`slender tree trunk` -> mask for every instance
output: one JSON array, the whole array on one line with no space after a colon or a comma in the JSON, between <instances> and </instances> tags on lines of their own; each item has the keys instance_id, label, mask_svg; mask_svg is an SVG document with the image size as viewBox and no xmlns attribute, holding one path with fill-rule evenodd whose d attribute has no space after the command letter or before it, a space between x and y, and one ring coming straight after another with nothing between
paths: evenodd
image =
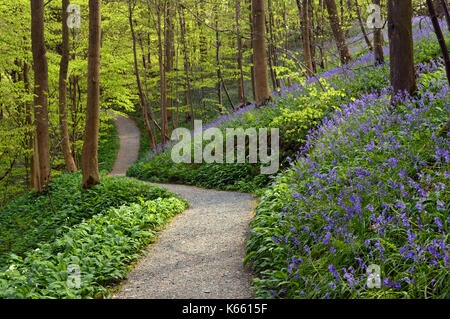
<instances>
[{"instance_id":1,"label":"slender tree trunk","mask_svg":"<svg viewBox=\"0 0 450 319\"><path fill-rule=\"evenodd\" d=\"M267 22L269 33L270 41L268 51L268 59L270 72L272 81L273 87L276 91L279 87L279 83L275 69L276 65L277 67L276 60L276 55L277 55L274 43L276 42L276 41L273 30L274 25L274 21L272 7L272 1L268 0L268 17Z\"/></svg>"},{"instance_id":2,"label":"slender tree trunk","mask_svg":"<svg viewBox=\"0 0 450 319\"><path fill-rule=\"evenodd\" d=\"M304 61L306 70L306 74L309 79L313 74L313 67L311 51L310 38L310 32L309 9L309 0L296 0L299 12L301 24L302 36L302 42Z\"/></svg>"},{"instance_id":3,"label":"slender tree trunk","mask_svg":"<svg viewBox=\"0 0 450 319\"><path fill-rule=\"evenodd\" d=\"M77 94L78 80L78 76L71 76L69 80L69 88L71 104L71 108L72 130L72 146L74 157L76 167L80 167L79 162L78 150L77 146L78 136L78 132L77 128L78 122L78 115Z\"/></svg>"},{"instance_id":4,"label":"slender tree trunk","mask_svg":"<svg viewBox=\"0 0 450 319\"><path fill-rule=\"evenodd\" d=\"M69 5L69 0L62 0L62 55L60 64L59 83L59 108L60 126L62 141L62 149L67 170L71 173L77 171L70 144L70 140L68 128L67 103L67 94L68 68L70 56L69 37L69 29L67 23L68 14L67 9Z\"/></svg>"},{"instance_id":5,"label":"slender tree trunk","mask_svg":"<svg viewBox=\"0 0 450 319\"><path fill-rule=\"evenodd\" d=\"M134 65L136 79L139 93L141 109L144 117L144 122L149 140L151 150L155 147L155 142L149 121L145 98L141 83L137 57L136 38L134 30L133 21L133 15L132 17L133 11L131 1L129 1L129 23L133 41L133 45ZM144 63L145 65L145 58Z\"/></svg>"},{"instance_id":6,"label":"slender tree trunk","mask_svg":"<svg viewBox=\"0 0 450 319\"><path fill-rule=\"evenodd\" d=\"M383 35L382 30L381 28L375 28L374 35L374 52L375 64L379 65L385 63L384 56L383 47L384 43L384 39ZM373 4L380 6L380 0L373 0Z\"/></svg>"},{"instance_id":7,"label":"slender tree trunk","mask_svg":"<svg viewBox=\"0 0 450 319\"><path fill-rule=\"evenodd\" d=\"M330 24L338 49L340 56L341 63L344 64L348 63L351 59L351 55L343 32L339 20L338 13L335 0L325 0L325 2L329 16Z\"/></svg>"},{"instance_id":8,"label":"slender tree trunk","mask_svg":"<svg viewBox=\"0 0 450 319\"><path fill-rule=\"evenodd\" d=\"M220 48L221 44L220 41L220 36L218 31L216 31L216 63L217 81L217 86L218 102L219 110L222 111L223 105L222 94L221 75L220 54ZM218 17L217 13L215 18L216 22L216 30L218 29Z\"/></svg>"},{"instance_id":9,"label":"slender tree trunk","mask_svg":"<svg viewBox=\"0 0 450 319\"><path fill-rule=\"evenodd\" d=\"M100 183L100 179L98 165L98 145L99 123L100 91L100 56L101 34L101 0L89 0L89 32L88 67L87 90L86 119L86 123L84 137L84 143L82 153L83 188L88 189Z\"/></svg>"},{"instance_id":10,"label":"slender tree trunk","mask_svg":"<svg viewBox=\"0 0 450 319\"><path fill-rule=\"evenodd\" d=\"M450 16L448 8L447 0L441 0L441 4L443 9L447 24L448 29L450 32Z\"/></svg>"},{"instance_id":11,"label":"slender tree trunk","mask_svg":"<svg viewBox=\"0 0 450 319\"><path fill-rule=\"evenodd\" d=\"M321 21L319 22L321 43L319 46L321 58L321 68L326 70L327 66L327 61L325 58L324 52L325 40L325 27L324 0L319 0L321 16ZM317 20L319 21L319 19L317 16Z\"/></svg>"},{"instance_id":12,"label":"slender tree trunk","mask_svg":"<svg viewBox=\"0 0 450 319\"><path fill-rule=\"evenodd\" d=\"M167 121L173 121L173 111L170 109L173 107L173 103L172 92L173 88L171 74L173 70L174 66L174 57L175 53L174 44L174 29L172 16L174 11L172 7L173 5L172 1L167 1L166 4L165 29L164 42L164 52L165 56L164 61L165 61L164 65L166 82L166 101L165 105L166 107ZM167 129L166 134L168 134L168 124Z\"/></svg>"},{"instance_id":13,"label":"slender tree trunk","mask_svg":"<svg viewBox=\"0 0 450 319\"><path fill-rule=\"evenodd\" d=\"M395 92L407 92L412 95L416 90L416 85L413 50L412 25L412 13L413 13L411 0L404 0L400 1L394 0L388 0L388 20L390 51L390 68L391 84Z\"/></svg>"},{"instance_id":14,"label":"slender tree trunk","mask_svg":"<svg viewBox=\"0 0 450 319\"><path fill-rule=\"evenodd\" d=\"M313 69L313 73L317 73L317 67L315 59L316 55L316 35L314 31L315 30L316 30L314 22L314 7L313 2L315 2L310 0L308 1L309 5L308 7L309 19L309 23L308 27L310 31L309 33L310 37L310 47L311 57Z\"/></svg>"},{"instance_id":15,"label":"slender tree trunk","mask_svg":"<svg viewBox=\"0 0 450 319\"><path fill-rule=\"evenodd\" d=\"M252 6L254 29L253 46L254 50L255 70L255 90L256 96L255 101L257 106L263 104L270 99L270 92L268 80L267 60L266 53L266 41L265 18L265 6L263 0L252 0Z\"/></svg>"},{"instance_id":16,"label":"slender tree trunk","mask_svg":"<svg viewBox=\"0 0 450 319\"><path fill-rule=\"evenodd\" d=\"M28 167L30 171L29 187L32 188L35 183L34 178L35 176L34 171L35 169L33 153L34 145L34 136L32 128L33 122L32 106L30 102L27 101L25 104L25 108L26 116L25 123L28 128L26 136L26 146L31 152L31 156L26 158L26 162L28 163ZM25 94L30 94L30 86L29 73L30 67L26 60L23 64L23 74Z\"/></svg>"},{"instance_id":17,"label":"slender tree trunk","mask_svg":"<svg viewBox=\"0 0 450 319\"><path fill-rule=\"evenodd\" d=\"M364 39L370 51L374 51L372 50L374 49L366 31L363 20L362 21L360 6L358 2L358 0L355 0L355 4L358 22L360 26Z\"/></svg>"},{"instance_id":18,"label":"slender tree trunk","mask_svg":"<svg viewBox=\"0 0 450 319\"><path fill-rule=\"evenodd\" d=\"M238 50L237 55L237 60L239 72L238 85L238 105L242 105L242 106L246 104L246 100L244 84L244 79L243 64L242 60L243 56L242 51L243 51L242 44L242 38L240 32L240 17L241 13L240 0L235 0L236 12L235 16L236 20L237 47Z\"/></svg>"},{"instance_id":19,"label":"slender tree trunk","mask_svg":"<svg viewBox=\"0 0 450 319\"><path fill-rule=\"evenodd\" d=\"M255 77L255 55L254 51L253 40L255 35L254 26L254 22L252 10L253 7L252 0L248 0L249 2L249 12L250 10L249 19L250 23L251 43L252 52L251 57L251 77L252 91L253 99L256 100L256 96Z\"/></svg>"},{"instance_id":20,"label":"slender tree trunk","mask_svg":"<svg viewBox=\"0 0 450 319\"><path fill-rule=\"evenodd\" d=\"M190 112L186 112L186 120L191 120L192 128L194 125L194 112L193 105L191 100L190 77L190 65L187 48L186 37L186 27L184 9L179 5L179 14L180 24L181 40L183 48L184 59L185 87L184 93L185 105L190 107Z\"/></svg>"},{"instance_id":21,"label":"slender tree trunk","mask_svg":"<svg viewBox=\"0 0 450 319\"><path fill-rule=\"evenodd\" d=\"M35 83L34 90L34 107L36 131L35 153L34 158L36 162L35 167L35 183L33 186L38 193L42 192L43 188L47 188L49 181L50 164L49 155L49 135L48 112L48 68L44 35L44 5L43 0L31 0L31 33L33 60L33 66Z\"/></svg>"},{"instance_id":22,"label":"slender tree trunk","mask_svg":"<svg viewBox=\"0 0 450 319\"><path fill-rule=\"evenodd\" d=\"M441 29L439 23L433 4L431 0L426 0L431 20L437 37L437 39L441 49L446 70L447 78L450 86L450 59L448 49Z\"/></svg>"},{"instance_id":23,"label":"slender tree trunk","mask_svg":"<svg viewBox=\"0 0 450 319\"><path fill-rule=\"evenodd\" d=\"M158 35L159 57L160 79L160 91L161 113L161 137L162 145L164 146L166 142L166 132L168 132L167 110L166 105L166 83L164 63L163 46L162 37L161 14L163 10L161 10L161 3L159 3L157 7L158 25Z\"/></svg>"}]
</instances>

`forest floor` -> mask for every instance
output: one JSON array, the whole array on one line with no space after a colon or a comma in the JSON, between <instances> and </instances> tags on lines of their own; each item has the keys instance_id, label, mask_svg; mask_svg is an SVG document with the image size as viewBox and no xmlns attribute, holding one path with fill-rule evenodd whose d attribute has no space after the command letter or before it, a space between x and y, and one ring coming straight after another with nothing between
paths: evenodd
<instances>
[{"instance_id":1,"label":"forest floor","mask_svg":"<svg viewBox=\"0 0 450 319\"><path fill-rule=\"evenodd\" d=\"M245 243L249 230L249 224L254 215L253 211L255 204L254 198L249 194L202 189L195 187L179 185L155 184L176 193L189 202L190 208L175 218L159 236L156 242L150 246L131 272L114 298L198 299L207 298L231 299L236 298L249 298L253 295L250 290L251 272L242 265L246 254ZM134 122L120 116L114 122L117 127L120 139L120 150L111 175L125 175L127 167L137 160L139 148L139 131Z\"/></svg>"}]
</instances>

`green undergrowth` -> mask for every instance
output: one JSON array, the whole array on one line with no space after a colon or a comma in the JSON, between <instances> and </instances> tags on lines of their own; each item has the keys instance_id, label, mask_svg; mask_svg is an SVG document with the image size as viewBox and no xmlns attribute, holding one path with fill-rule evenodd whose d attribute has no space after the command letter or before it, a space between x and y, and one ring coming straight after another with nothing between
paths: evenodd
<instances>
[{"instance_id":1,"label":"green undergrowth","mask_svg":"<svg viewBox=\"0 0 450 319\"><path fill-rule=\"evenodd\" d=\"M106 121L108 122L102 123L100 132L99 133L98 158L99 166L99 170L104 173L107 174L112 171L117 155L120 145L120 140L118 134L117 129L111 120Z\"/></svg>"},{"instance_id":2,"label":"green undergrowth","mask_svg":"<svg viewBox=\"0 0 450 319\"><path fill-rule=\"evenodd\" d=\"M139 257L143 248L155 239L157 230L163 226L175 215L182 212L186 207L186 202L173 197L167 198L159 198L152 200L145 200L141 198L140 202L116 208L109 208L89 219L84 221L73 227L63 227L64 232L58 236L53 241L39 244L35 250L28 251L23 257L12 254L9 258L9 268L0 274L0 298L98 298L108 296L109 289L126 276L130 264Z\"/></svg>"},{"instance_id":3,"label":"green undergrowth","mask_svg":"<svg viewBox=\"0 0 450 319\"><path fill-rule=\"evenodd\" d=\"M78 224L84 219L88 219L106 209L139 202L140 198L147 200L172 197L173 194L164 189L131 179L120 177L107 177L103 175L100 184L88 190L82 190L81 185L81 173L74 173L65 175L54 179L49 187L49 191L37 196L35 192L31 192L10 202L6 207L0 210L0 270L7 266L7 259L10 253L22 256L31 249L35 249L39 243L52 241L64 231L66 227L71 227Z\"/></svg>"}]
</instances>

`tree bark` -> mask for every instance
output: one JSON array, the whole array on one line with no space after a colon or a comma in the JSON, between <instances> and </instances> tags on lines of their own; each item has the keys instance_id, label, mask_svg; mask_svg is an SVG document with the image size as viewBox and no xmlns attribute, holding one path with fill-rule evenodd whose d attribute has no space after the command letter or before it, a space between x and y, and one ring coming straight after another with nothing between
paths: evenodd
<instances>
[{"instance_id":1,"label":"tree bark","mask_svg":"<svg viewBox=\"0 0 450 319\"><path fill-rule=\"evenodd\" d=\"M220 36L218 31L215 32L216 36L216 63L217 81L217 85L218 103L219 109L222 113L223 106L222 93L222 85L221 81L222 77L221 75L220 54L220 47L221 45L220 40ZM218 17L217 13L215 18L216 22L216 29L218 29Z\"/></svg>"},{"instance_id":2,"label":"tree bark","mask_svg":"<svg viewBox=\"0 0 450 319\"><path fill-rule=\"evenodd\" d=\"M302 36L302 43L304 59L305 66L306 70L306 74L308 78L313 76L313 66L311 50L310 39L310 33L309 10L309 0L296 0L299 12L301 24Z\"/></svg>"},{"instance_id":3,"label":"tree bark","mask_svg":"<svg viewBox=\"0 0 450 319\"><path fill-rule=\"evenodd\" d=\"M240 26L241 5L240 2L242 0L236 0L235 3L236 8L235 9L236 28L237 44L237 60L239 72L238 85L238 105L246 105L246 100L244 83L243 60L242 62L243 57L242 50L243 52L242 40Z\"/></svg>"},{"instance_id":4,"label":"tree bark","mask_svg":"<svg viewBox=\"0 0 450 319\"><path fill-rule=\"evenodd\" d=\"M99 123L100 91L100 55L101 33L101 0L89 0L89 32L88 67L87 90L86 119L86 123L84 137L84 143L82 153L82 162L83 188L88 189L100 183L100 179L98 165L98 145Z\"/></svg>"},{"instance_id":5,"label":"tree bark","mask_svg":"<svg viewBox=\"0 0 450 319\"><path fill-rule=\"evenodd\" d=\"M28 185L31 189L35 183L34 178L36 177L34 171L35 169L33 152L34 148L34 136L32 128L33 123L32 116L32 107L31 103L27 101L25 104L25 113L26 111L25 125L29 128L27 131L25 143L28 148L31 152L31 156L26 158L27 166L30 171L30 177L28 181ZM25 93L28 94L30 93L30 86L29 73L30 67L26 60L23 64L23 77Z\"/></svg>"},{"instance_id":6,"label":"tree bark","mask_svg":"<svg viewBox=\"0 0 450 319\"><path fill-rule=\"evenodd\" d=\"M139 93L141 109L143 114L145 127L147 132L151 149L155 148L155 142L149 121L145 98L141 83L137 57L136 38L134 30L133 21L133 11L131 1L129 1L129 21L133 42L134 66L136 79ZM145 64L145 59L144 62Z\"/></svg>"},{"instance_id":7,"label":"tree bark","mask_svg":"<svg viewBox=\"0 0 450 319\"><path fill-rule=\"evenodd\" d=\"M267 58L266 53L266 41L265 18L265 6L263 0L252 0L252 8L254 28L253 46L254 50L255 78L255 100L257 106L263 104L270 99L270 90L268 80Z\"/></svg>"},{"instance_id":8,"label":"tree bark","mask_svg":"<svg viewBox=\"0 0 450 319\"><path fill-rule=\"evenodd\" d=\"M166 104L165 102L167 117L167 121L173 121L173 112L171 109L173 106L172 90L173 88L171 76L174 66L174 57L175 53L174 44L174 29L172 16L174 12L172 6L173 5L171 1L167 1L166 4L165 29L164 42L164 52L165 56L164 61L165 61L164 65L166 82ZM166 134L168 134L168 124L167 129Z\"/></svg>"},{"instance_id":9,"label":"tree bark","mask_svg":"<svg viewBox=\"0 0 450 319\"><path fill-rule=\"evenodd\" d=\"M383 48L384 43L384 39L383 35L382 30L381 28L375 28L374 33L374 54L375 64L379 65L385 63ZM380 6L380 0L373 0L373 4Z\"/></svg>"},{"instance_id":10,"label":"tree bark","mask_svg":"<svg viewBox=\"0 0 450 319\"><path fill-rule=\"evenodd\" d=\"M252 91L253 99L256 100L255 76L255 58L253 42L255 31L254 33L254 29L253 8L252 0L248 0L249 4L249 12L250 10L249 19L250 24L251 44L252 51L251 56L251 77Z\"/></svg>"},{"instance_id":11,"label":"tree bark","mask_svg":"<svg viewBox=\"0 0 450 319\"><path fill-rule=\"evenodd\" d=\"M68 129L67 100L67 86L68 68L70 56L69 37L69 29L67 23L68 14L67 9L69 5L69 0L62 0L62 53L60 65L59 82L59 108L60 128L62 140L62 151L64 156L66 167L69 173L77 171L70 144L70 139Z\"/></svg>"},{"instance_id":12,"label":"tree bark","mask_svg":"<svg viewBox=\"0 0 450 319\"><path fill-rule=\"evenodd\" d=\"M450 59L448 49L441 29L439 23L433 4L431 0L426 0L431 20L437 37L437 39L441 49L446 70L446 74L450 86Z\"/></svg>"},{"instance_id":13,"label":"tree bark","mask_svg":"<svg viewBox=\"0 0 450 319\"><path fill-rule=\"evenodd\" d=\"M166 105L166 83L164 63L164 57L162 37L161 14L163 10L161 10L161 5L159 2L157 6L158 26L158 37L159 57L160 79L160 92L161 114L161 137L162 145L164 146L166 142L166 134L168 131L167 110Z\"/></svg>"},{"instance_id":14,"label":"tree bark","mask_svg":"<svg viewBox=\"0 0 450 319\"><path fill-rule=\"evenodd\" d=\"M391 84L395 92L407 92L412 95L416 90L416 82L414 64L412 29L412 4L411 0L404 0L400 1L394 0L388 0L388 25L390 48L390 68Z\"/></svg>"},{"instance_id":15,"label":"tree bark","mask_svg":"<svg viewBox=\"0 0 450 319\"><path fill-rule=\"evenodd\" d=\"M338 49L340 56L341 63L344 64L348 63L351 59L351 55L343 32L339 20L338 13L336 5L335 0L325 0L325 2L329 16L330 24Z\"/></svg>"},{"instance_id":16,"label":"tree bark","mask_svg":"<svg viewBox=\"0 0 450 319\"><path fill-rule=\"evenodd\" d=\"M186 112L186 120L190 120L193 128L194 126L194 112L193 105L191 100L190 77L190 65L187 48L186 37L186 26L184 10L180 5L179 7L179 14L180 24L181 40L183 49L184 61L185 83L184 95L185 105L190 107L190 112Z\"/></svg>"},{"instance_id":17,"label":"tree bark","mask_svg":"<svg viewBox=\"0 0 450 319\"><path fill-rule=\"evenodd\" d=\"M276 39L273 30L274 25L274 21L272 7L272 1L268 0L268 17L267 22L270 40L268 51L268 59L270 71L273 87L276 91L280 86L280 81L278 80L275 68L277 66L277 57L276 59L277 53L275 47Z\"/></svg>"},{"instance_id":18,"label":"tree bark","mask_svg":"<svg viewBox=\"0 0 450 319\"><path fill-rule=\"evenodd\" d=\"M34 106L36 133L35 150L35 183L33 186L38 193L48 186L49 180L50 165L49 154L49 135L48 112L48 66L44 36L44 7L43 0L31 0L31 37L32 43L33 65L35 83L34 88Z\"/></svg>"}]
</instances>

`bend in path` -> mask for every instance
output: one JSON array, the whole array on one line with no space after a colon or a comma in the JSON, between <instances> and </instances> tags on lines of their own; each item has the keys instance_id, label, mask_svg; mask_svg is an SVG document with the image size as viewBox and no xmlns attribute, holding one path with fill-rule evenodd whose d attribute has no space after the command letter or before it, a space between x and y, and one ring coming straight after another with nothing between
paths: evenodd
<instances>
[{"instance_id":1,"label":"bend in path","mask_svg":"<svg viewBox=\"0 0 450 319\"><path fill-rule=\"evenodd\" d=\"M136 125L133 120L119 115L114 115L113 121L117 129L120 140L120 145L116 160L114 164L113 169L110 174L116 176L125 176L127 169L137 161L140 147L140 133L139 129Z\"/></svg>"},{"instance_id":2,"label":"bend in path","mask_svg":"<svg viewBox=\"0 0 450 319\"><path fill-rule=\"evenodd\" d=\"M201 189L196 187L178 185L156 184L178 194L189 202L190 208L176 217L161 233L155 243L147 248L143 257L139 260L120 290L114 297L119 298L197 299L205 298L242 299L252 297L250 286L252 275L242 264L245 257L245 243L249 229L249 224L253 217L254 198L248 194ZM139 148L139 131L133 121L119 116L115 122L120 136L120 150L111 175L125 175L127 169L137 159Z\"/></svg>"},{"instance_id":3,"label":"bend in path","mask_svg":"<svg viewBox=\"0 0 450 319\"><path fill-rule=\"evenodd\" d=\"M253 217L253 197L248 194L207 190L181 185L158 185L179 194L191 204L190 208L175 218L172 222L161 234L155 244L149 247L144 256L138 263L123 286L117 298L195 299L210 298L230 299L239 298L244 299L253 297L250 290L251 273L243 267L242 263L245 257L245 241L249 230L248 225Z\"/></svg>"}]
</instances>

